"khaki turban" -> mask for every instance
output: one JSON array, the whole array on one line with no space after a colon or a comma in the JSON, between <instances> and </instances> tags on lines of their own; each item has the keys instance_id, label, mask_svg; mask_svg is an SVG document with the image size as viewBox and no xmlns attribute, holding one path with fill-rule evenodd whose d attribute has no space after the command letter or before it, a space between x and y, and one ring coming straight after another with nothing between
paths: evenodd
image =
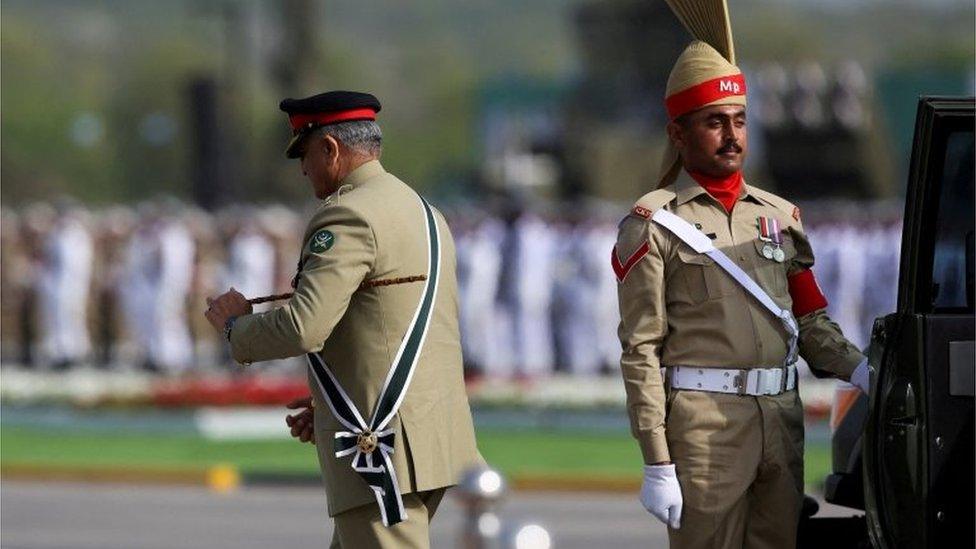
<instances>
[{"instance_id":1,"label":"khaki turban","mask_svg":"<svg viewBox=\"0 0 976 549\"><path fill-rule=\"evenodd\" d=\"M704 107L715 105L746 105L746 85L741 71L705 42L693 41L678 58L670 74L667 84L665 101L668 114L672 120L682 115Z\"/></svg>"},{"instance_id":2,"label":"khaki turban","mask_svg":"<svg viewBox=\"0 0 976 549\"><path fill-rule=\"evenodd\" d=\"M726 104L745 105L746 86L741 72L735 65L735 56L727 0L666 0L673 13L694 39L678 58L667 82L665 104L670 119L707 106ZM681 168L681 161L677 150L669 143L662 162L658 183L660 188L674 181Z\"/></svg>"}]
</instances>

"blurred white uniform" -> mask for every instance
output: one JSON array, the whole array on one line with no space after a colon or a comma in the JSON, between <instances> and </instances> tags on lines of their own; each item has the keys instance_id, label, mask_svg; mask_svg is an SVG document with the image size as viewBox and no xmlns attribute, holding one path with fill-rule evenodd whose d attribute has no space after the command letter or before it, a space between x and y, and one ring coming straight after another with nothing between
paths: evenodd
<instances>
[{"instance_id":1,"label":"blurred white uniform","mask_svg":"<svg viewBox=\"0 0 976 549\"><path fill-rule=\"evenodd\" d=\"M269 238L259 231L246 226L234 236L229 245L224 288L233 287L245 296L249 298L273 294L276 262L275 249Z\"/></svg>"},{"instance_id":2,"label":"blurred white uniform","mask_svg":"<svg viewBox=\"0 0 976 549\"><path fill-rule=\"evenodd\" d=\"M191 281L195 251L195 245L189 232L176 220L166 220L142 227L131 240L128 251L128 287L125 296L127 324L141 350L149 362L166 371L181 371L190 366L193 352L186 316L186 301Z\"/></svg>"},{"instance_id":3,"label":"blurred white uniform","mask_svg":"<svg viewBox=\"0 0 976 549\"><path fill-rule=\"evenodd\" d=\"M56 364L65 364L85 359L91 350L86 311L89 298L93 255L93 244L88 230L78 218L69 214L60 218L45 239L44 258L37 281L42 335L42 348L46 357Z\"/></svg>"},{"instance_id":4,"label":"blurred white uniform","mask_svg":"<svg viewBox=\"0 0 976 549\"><path fill-rule=\"evenodd\" d=\"M866 250L865 263L871 267L863 269L863 278L861 285L863 292L861 303L860 321L857 327L861 333L860 339L865 342L869 342L874 319L895 311L897 304L897 293L900 262L901 224L890 226L878 226L869 231L864 231L863 242L857 244Z\"/></svg>"},{"instance_id":5,"label":"blurred white uniform","mask_svg":"<svg viewBox=\"0 0 976 549\"><path fill-rule=\"evenodd\" d=\"M828 309L832 318L842 326L850 326L856 328L849 332L849 340L862 349L867 343L863 337L863 332L860 328L861 322L862 300L864 296L864 290L863 283L867 266L866 262L865 243L858 228L847 226L835 233L834 242L838 248L836 256L840 264L839 286L840 291L835 304L830 304Z\"/></svg>"},{"instance_id":6,"label":"blurred white uniform","mask_svg":"<svg viewBox=\"0 0 976 549\"><path fill-rule=\"evenodd\" d=\"M594 296L594 310L596 343L599 350L599 361L601 366L619 367L620 346L617 331L620 321L619 308L617 302L617 279L607 259L616 244L617 232L616 225L610 223L593 225L586 238L588 253L581 259L587 262L586 270L591 273L592 285L589 290Z\"/></svg>"},{"instance_id":7,"label":"blurred white uniform","mask_svg":"<svg viewBox=\"0 0 976 549\"><path fill-rule=\"evenodd\" d=\"M901 233L901 225L887 226L867 226L846 224L828 223L807 228L808 236L817 256L816 271L818 280L825 295L829 296L828 312L842 328L852 342L861 347L869 343L873 319L893 311L896 305Z\"/></svg>"},{"instance_id":8,"label":"blurred white uniform","mask_svg":"<svg viewBox=\"0 0 976 549\"><path fill-rule=\"evenodd\" d=\"M550 309L554 268L555 240L554 231L539 217L529 214L520 218L514 225L517 241L515 261L516 269L514 278L516 302L514 321L514 336L516 340L516 365L522 374L530 377L551 374L553 365L553 337L551 328Z\"/></svg>"},{"instance_id":9,"label":"blurred white uniform","mask_svg":"<svg viewBox=\"0 0 976 549\"><path fill-rule=\"evenodd\" d=\"M504 372L504 365L509 362L508 358L499 352L496 303L501 265L500 245L504 237L504 228L498 220L488 218L462 237L457 246L459 269L464 274L460 292L460 324L467 360L481 367L485 375L494 376Z\"/></svg>"},{"instance_id":10,"label":"blurred white uniform","mask_svg":"<svg viewBox=\"0 0 976 549\"><path fill-rule=\"evenodd\" d=\"M575 255L575 246L572 240L573 228L566 224L555 224L549 228L555 233L553 267L552 274L550 312L554 344L555 367L562 369L573 369L571 365L574 360L580 358L575 354L579 329L578 314L579 301L576 295L578 282L580 275L580 267Z\"/></svg>"},{"instance_id":11,"label":"blurred white uniform","mask_svg":"<svg viewBox=\"0 0 976 549\"><path fill-rule=\"evenodd\" d=\"M559 366L576 375L595 375L598 371L601 361L596 322L597 296L594 290L594 273L586 257L592 254L587 241L588 229L584 223L574 227L562 227L556 230L553 288L553 318L559 353Z\"/></svg>"}]
</instances>

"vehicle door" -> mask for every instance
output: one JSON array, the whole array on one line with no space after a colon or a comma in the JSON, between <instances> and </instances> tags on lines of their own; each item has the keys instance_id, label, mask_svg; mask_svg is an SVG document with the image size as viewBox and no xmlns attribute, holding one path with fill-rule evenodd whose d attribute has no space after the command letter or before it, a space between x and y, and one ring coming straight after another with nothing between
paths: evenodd
<instances>
[{"instance_id":1,"label":"vehicle door","mask_svg":"<svg viewBox=\"0 0 976 549\"><path fill-rule=\"evenodd\" d=\"M974 99L927 97L919 101L905 210L897 312L877 321L871 342L880 355L872 358L877 374L870 402L864 445L865 501L869 533L874 545L879 548L973 546L974 484L974 322Z\"/></svg>"}]
</instances>

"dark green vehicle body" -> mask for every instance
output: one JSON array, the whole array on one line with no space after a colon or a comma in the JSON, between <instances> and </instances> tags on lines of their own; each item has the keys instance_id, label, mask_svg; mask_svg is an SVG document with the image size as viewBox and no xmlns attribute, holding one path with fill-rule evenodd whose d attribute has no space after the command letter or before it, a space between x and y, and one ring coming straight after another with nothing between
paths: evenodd
<instances>
[{"instance_id":1,"label":"dark green vehicle body","mask_svg":"<svg viewBox=\"0 0 976 549\"><path fill-rule=\"evenodd\" d=\"M911 548L973 547L976 491L974 441L974 332L974 223L974 98L922 97L919 102L904 220L897 311L876 320L868 353L875 374L870 399L862 395L845 416L833 436L833 473L825 481L825 499L829 502L866 511L863 517L826 519L803 517L798 547L874 547L878 549Z\"/></svg>"}]
</instances>

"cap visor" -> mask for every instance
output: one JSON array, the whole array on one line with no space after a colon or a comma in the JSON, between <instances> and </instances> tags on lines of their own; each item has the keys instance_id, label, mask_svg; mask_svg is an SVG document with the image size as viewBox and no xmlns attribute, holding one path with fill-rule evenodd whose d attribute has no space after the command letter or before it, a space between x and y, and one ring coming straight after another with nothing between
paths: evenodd
<instances>
[{"instance_id":1,"label":"cap visor","mask_svg":"<svg viewBox=\"0 0 976 549\"><path fill-rule=\"evenodd\" d=\"M285 152L286 157L290 159L296 159L301 157L301 142L304 135L301 133L292 137L287 146Z\"/></svg>"}]
</instances>

